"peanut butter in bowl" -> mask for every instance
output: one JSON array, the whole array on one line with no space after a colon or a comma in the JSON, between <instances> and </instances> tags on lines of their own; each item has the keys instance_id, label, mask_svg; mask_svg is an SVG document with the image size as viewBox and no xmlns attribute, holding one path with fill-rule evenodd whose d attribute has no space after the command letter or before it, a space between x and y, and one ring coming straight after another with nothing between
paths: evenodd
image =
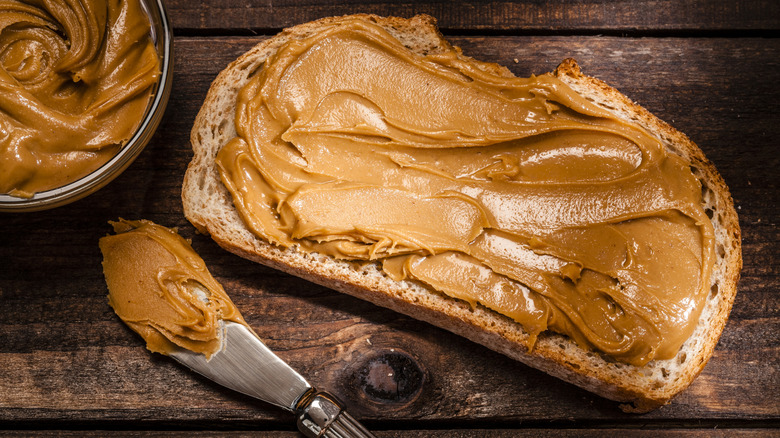
<instances>
[{"instance_id":1,"label":"peanut butter in bowl","mask_svg":"<svg viewBox=\"0 0 780 438\"><path fill-rule=\"evenodd\" d=\"M79 180L88 179L92 186L105 184L100 175L87 175L104 173L103 167L125 149L140 141L145 144L152 133L141 135L142 131L155 129L167 100L170 78L170 32L161 4L136 0L109 1L101 0L60 1L47 2L10 2L0 12L0 169L0 209L26 208L25 200L41 209L43 199L55 195L75 199L93 191L96 187L79 190ZM116 166L123 170L133 157L128 157L107 168L109 174ZM73 190L62 190L70 185Z\"/></svg>"}]
</instances>

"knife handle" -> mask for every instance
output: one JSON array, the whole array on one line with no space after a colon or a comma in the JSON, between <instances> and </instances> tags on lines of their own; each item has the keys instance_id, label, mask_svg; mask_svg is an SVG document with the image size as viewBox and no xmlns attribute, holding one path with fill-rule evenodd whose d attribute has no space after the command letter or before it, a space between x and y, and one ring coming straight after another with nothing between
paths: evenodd
<instances>
[{"instance_id":1,"label":"knife handle","mask_svg":"<svg viewBox=\"0 0 780 438\"><path fill-rule=\"evenodd\" d=\"M324 437L329 438L376 438L369 431L343 409L342 405L333 395L323 392L312 391L305 395L298 404L296 411L298 415L298 428L304 435L310 438Z\"/></svg>"}]
</instances>

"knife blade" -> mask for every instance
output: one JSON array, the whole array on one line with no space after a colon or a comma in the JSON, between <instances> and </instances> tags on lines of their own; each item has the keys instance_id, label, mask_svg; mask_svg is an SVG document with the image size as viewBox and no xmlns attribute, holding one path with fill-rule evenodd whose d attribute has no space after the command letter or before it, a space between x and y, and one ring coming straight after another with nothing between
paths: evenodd
<instances>
[{"instance_id":1,"label":"knife blade","mask_svg":"<svg viewBox=\"0 0 780 438\"><path fill-rule=\"evenodd\" d=\"M208 359L202 354L183 349L179 349L170 353L170 357L196 372L223 386L295 413L298 418L298 428L308 437L346 438L351 437L375 437L370 432L344 410L343 406L333 395L316 390L298 373L276 355L247 326L229 321L223 321L222 349Z\"/></svg>"}]
</instances>

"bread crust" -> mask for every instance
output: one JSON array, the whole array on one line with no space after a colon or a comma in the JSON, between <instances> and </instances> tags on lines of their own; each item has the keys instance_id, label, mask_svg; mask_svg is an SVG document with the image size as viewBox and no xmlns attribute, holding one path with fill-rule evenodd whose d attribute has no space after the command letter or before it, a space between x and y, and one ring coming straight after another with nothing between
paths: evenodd
<instances>
[{"instance_id":1,"label":"bread crust","mask_svg":"<svg viewBox=\"0 0 780 438\"><path fill-rule=\"evenodd\" d=\"M277 35L261 42L230 64L214 81L194 123L191 138L194 155L185 175L182 192L185 216L201 233L208 234L223 248L240 256L428 322L458 334L522 362L609 399L627 403L621 406L625 411L646 412L666 403L694 380L709 359L724 327L734 300L742 262L740 232L736 212L726 184L698 146L687 137L602 81L582 74L574 59L564 60L552 74L565 82L583 96L620 117L638 124L660 139L670 151L685 158L702 184L705 209L711 210L716 237L717 259L712 276L713 288L694 332L675 358L654 361L642 367L620 363L596 352L583 350L567 337L549 332L542 333L530 351L528 335L519 324L486 308L455 300L417 283L390 280L377 264L339 261L323 255L305 253L296 248L280 249L256 237L247 229L233 206L231 196L221 182L215 163L216 154L225 143L236 135L234 120L237 93L268 57L289 40L304 38L324 27L349 18L369 20L383 27L410 49L423 55L453 48L439 32L434 18L422 14L409 19L360 14L327 18L289 28ZM496 64L479 63L480 67L500 75L512 76L509 70Z\"/></svg>"}]
</instances>

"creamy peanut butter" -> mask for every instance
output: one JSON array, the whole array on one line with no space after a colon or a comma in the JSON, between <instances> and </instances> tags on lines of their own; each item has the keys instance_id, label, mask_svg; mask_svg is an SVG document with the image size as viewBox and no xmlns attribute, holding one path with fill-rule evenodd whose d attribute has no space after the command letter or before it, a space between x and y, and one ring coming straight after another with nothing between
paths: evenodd
<instances>
[{"instance_id":1,"label":"creamy peanut butter","mask_svg":"<svg viewBox=\"0 0 780 438\"><path fill-rule=\"evenodd\" d=\"M103 256L103 270L109 290L109 303L121 319L133 330L144 338L150 351L168 354L179 347L203 354L208 358L221 349L222 329L220 321L232 321L246 325L240 313L220 285L209 272L203 260L193 249L190 244L173 230L144 220L136 221L122 220L112 223L116 234L103 237L99 243Z\"/></svg>"},{"instance_id":2,"label":"creamy peanut butter","mask_svg":"<svg viewBox=\"0 0 780 438\"><path fill-rule=\"evenodd\" d=\"M376 260L392 279L419 281L451 297L487 307L522 324L531 335L531 346L540 333L549 330L567 335L581 345L634 365L674 356L694 328L708 290L713 257L714 232L701 204L701 187L687 164L639 126L628 123L591 103L551 74L515 79L496 66L464 58L454 49L426 57L412 52L378 26L360 19L335 24L305 39L289 41L270 57L239 94L235 118L237 134L217 155L221 175L245 224L257 235L280 247L295 247L348 260Z\"/></svg>"},{"instance_id":3,"label":"creamy peanut butter","mask_svg":"<svg viewBox=\"0 0 780 438\"><path fill-rule=\"evenodd\" d=\"M103 0L55 0L44 2L4 2L0 12L0 167L0 192L20 197L31 197L34 193L59 187L87 175L109 160L129 140L140 123L159 75L159 59L150 35L150 23L138 0L107 1Z\"/></svg>"}]
</instances>

